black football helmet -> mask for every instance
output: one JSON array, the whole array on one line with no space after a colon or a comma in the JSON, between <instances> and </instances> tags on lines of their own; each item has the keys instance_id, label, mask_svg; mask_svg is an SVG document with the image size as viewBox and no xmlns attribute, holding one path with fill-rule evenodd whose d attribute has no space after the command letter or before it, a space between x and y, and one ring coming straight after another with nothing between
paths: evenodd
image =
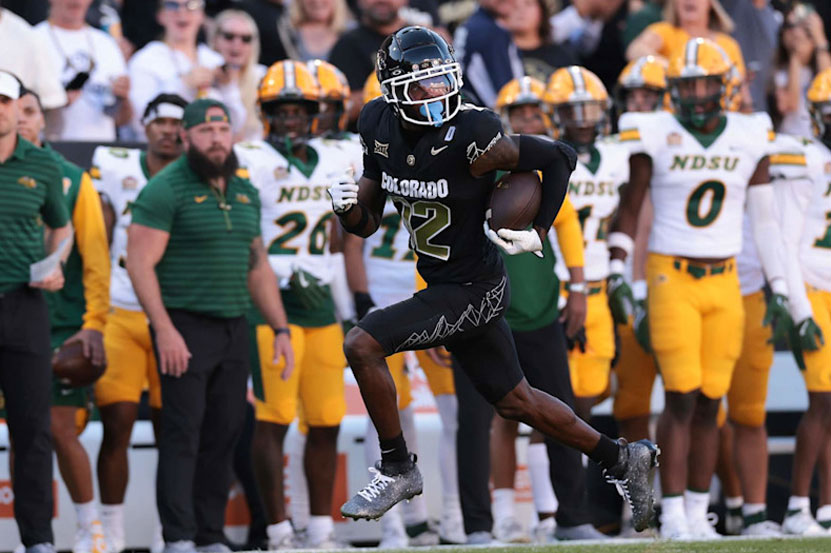
<instances>
[{"instance_id":1,"label":"black football helmet","mask_svg":"<svg viewBox=\"0 0 831 553\"><path fill-rule=\"evenodd\" d=\"M376 70L384 98L399 118L412 124L430 126L440 126L451 119L457 114L461 104L460 90L462 86L461 70L451 46L438 34L422 26L408 26L397 31L386 38L377 53Z\"/></svg>"}]
</instances>

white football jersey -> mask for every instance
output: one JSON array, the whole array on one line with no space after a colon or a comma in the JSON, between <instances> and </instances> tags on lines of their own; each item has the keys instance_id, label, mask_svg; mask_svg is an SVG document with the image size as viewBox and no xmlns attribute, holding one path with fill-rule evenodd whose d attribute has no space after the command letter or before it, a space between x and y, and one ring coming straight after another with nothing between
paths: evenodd
<instances>
[{"instance_id":1,"label":"white football jersey","mask_svg":"<svg viewBox=\"0 0 831 553\"><path fill-rule=\"evenodd\" d=\"M688 130L670 113L661 111L646 113L624 113L620 119L621 139L629 143L632 154L643 153L651 156L653 169L650 191L654 215L649 241L649 252L695 258L725 258L739 254L742 244L742 221L748 183L760 160L767 155L772 134L766 120L751 115L732 113L725 114L724 125L713 134L701 137Z\"/></svg>"},{"instance_id":2,"label":"white football jersey","mask_svg":"<svg viewBox=\"0 0 831 553\"><path fill-rule=\"evenodd\" d=\"M410 243L409 234L403 223L400 215L391 200L387 200L379 229L364 241L363 256L370 295L378 307L385 307L409 298L415 291L415 276L416 272L415 259Z\"/></svg>"},{"instance_id":3,"label":"white football jersey","mask_svg":"<svg viewBox=\"0 0 831 553\"><path fill-rule=\"evenodd\" d=\"M797 191L801 205L805 207L799 255L801 270L805 282L814 287L824 290L831 290L831 151L823 144L816 140L806 140L805 152L811 185L810 189L804 186Z\"/></svg>"},{"instance_id":4,"label":"white football jersey","mask_svg":"<svg viewBox=\"0 0 831 553\"><path fill-rule=\"evenodd\" d=\"M362 170L352 148L343 146L342 141L325 141L313 138L307 146L317 153L317 161L308 176L266 141L241 142L234 146L241 168L248 170L250 180L259 191L262 205L261 228L270 264L282 286L286 285L295 268L303 269L327 284L332 280L331 257L329 250L330 228L334 216L327 188L349 171L358 176Z\"/></svg>"},{"instance_id":5,"label":"white football jersey","mask_svg":"<svg viewBox=\"0 0 831 553\"><path fill-rule=\"evenodd\" d=\"M598 140L592 152L578 156L578 162L569 179L569 197L578 214L584 238L584 273L587 281L596 281L605 279L609 273L609 253L606 241L610 222L618 207L620 187L629 180L629 149L622 145L616 135ZM569 276L557 240L552 240L557 256L556 268L558 276L561 280L568 280Z\"/></svg>"},{"instance_id":6,"label":"white football jersey","mask_svg":"<svg viewBox=\"0 0 831 553\"><path fill-rule=\"evenodd\" d=\"M144 162L144 154L141 150L100 146L95 149L90 173L95 187L98 192L106 195L113 208L116 218L112 234L110 300L112 305L124 309L136 311L142 311L125 266L127 251L127 229L131 222L131 215L129 209L148 180L147 166Z\"/></svg>"}]
</instances>

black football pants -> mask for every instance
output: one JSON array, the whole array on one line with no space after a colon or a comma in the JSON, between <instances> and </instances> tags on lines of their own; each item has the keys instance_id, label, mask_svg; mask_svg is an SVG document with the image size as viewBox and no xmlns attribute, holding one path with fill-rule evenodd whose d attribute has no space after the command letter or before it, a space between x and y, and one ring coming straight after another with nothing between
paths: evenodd
<instances>
[{"instance_id":1,"label":"black football pants","mask_svg":"<svg viewBox=\"0 0 831 553\"><path fill-rule=\"evenodd\" d=\"M490 475L489 452L490 428L494 409L476 390L464 370L453 370L459 407L458 414L457 450L460 496L466 533L491 532L493 523L491 511L489 484ZM531 385L559 399L573 409L573 398L565 339L561 324L556 321L544 327L530 332L512 332L522 370ZM547 437L545 441L549 458L551 481L559 502L556 522L565 528L591 522L587 506L587 497L585 473L580 452Z\"/></svg>"},{"instance_id":2,"label":"black football pants","mask_svg":"<svg viewBox=\"0 0 831 553\"><path fill-rule=\"evenodd\" d=\"M165 542L192 540L199 546L225 542L224 530L225 512L232 479L232 466L236 444L245 417L249 351L248 323L244 317L228 319L210 317L181 310L170 310L169 314L175 327L181 334L191 354L188 369L180 378L161 374L162 403L160 436L158 440L157 503Z\"/></svg>"},{"instance_id":3,"label":"black football pants","mask_svg":"<svg viewBox=\"0 0 831 553\"><path fill-rule=\"evenodd\" d=\"M6 417L14 450L13 482L14 512L22 542L26 546L54 542L51 521L53 510L53 454L50 421L52 382L50 331L47 305L41 291L24 286L13 291L0 294L0 384L5 402Z\"/></svg>"}]
</instances>

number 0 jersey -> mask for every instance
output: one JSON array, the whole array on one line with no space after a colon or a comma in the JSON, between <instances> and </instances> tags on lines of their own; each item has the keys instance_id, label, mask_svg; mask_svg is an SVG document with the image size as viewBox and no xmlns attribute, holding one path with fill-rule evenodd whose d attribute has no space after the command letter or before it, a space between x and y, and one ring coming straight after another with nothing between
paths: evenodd
<instances>
[{"instance_id":1,"label":"number 0 jersey","mask_svg":"<svg viewBox=\"0 0 831 553\"><path fill-rule=\"evenodd\" d=\"M478 178L470 174L470 165L503 137L501 121L494 112L465 104L452 120L438 127L426 127L417 134L403 131L400 122L383 98L378 98L365 105L361 113L358 126L364 151L364 176L378 184L378 192L392 199L410 235L410 242L418 257L418 271L428 284L445 283L464 283L488 279L503 274L502 262L494 244L487 239L483 230L488 199L493 186L494 174L490 173Z\"/></svg>"},{"instance_id":2,"label":"number 0 jersey","mask_svg":"<svg viewBox=\"0 0 831 553\"><path fill-rule=\"evenodd\" d=\"M730 257L739 253L742 246L742 223L747 186L758 164L768 153L769 143L773 138L768 122L763 118L737 113L726 113L715 131L705 135L686 128L669 112L625 113L620 117L621 140L628 144L632 154L644 153L652 158L651 198L654 208L654 217L649 240L649 251L660 254L704 258Z\"/></svg>"},{"instance_id":3,"label":"number 0 jersey","mask_svg":"<svg viewBox=\"0 0 831 553\"><path fill-rule=\"evenodd\" d=\"M402 218L391 201L387 201L384 210L379 230L364 241L363 256L370 296L378 307L384 307L409 298L415 291L415 258L410 246L409 235L402 222Z\"/></svg>"},{"instance_id":4,"label":"number 0 jersey","mask_svg":"<svg viewBox=\"0 0 831 553\"><path fill-rule=\"evenodd\" d=\"M314 139L308 143L309 158L306 164L291 156L286 156L264 141L243 142L234 146L241 168L247 170L249 179L259 191L262 207L261 223L263 240L267 250L270 264L283 288L296 267L302 269L318 278L325 285L332 279L331 258L329 250L330 224L333 216L330 197L327 192L329 186L350 171L358 175L360 160L356 158L355 149L344 147L337 141Z\"/></svg>"},{"instance_id":5,"label":"number 0 jersey","mask_svg":"<svg viewBox=\"0 0 831 553\"><path fill-rule=\"evenodd\" d=\"M619 188L629 180L629 149L621 144L616 136L598 140L589 153L579 155L577 164L569 180L569 197L578 215L584 239L585 260L584 269L586 281L598 281L606 278L609 273L609 255L606 239L609 223L619 204ZM568 272L557 242L555 244L558 260L556 266L558 276L563 280L568 280Z\"/></svg>"},{"instance_id":6,"label":"number 0 jersey","mask_svg":"<svg viewBox=\"0 0 831 553\"><path fill-rule=\"evenodd\" d=\"M801 236L799 256L803 279L810 285L821 290L831 291L831 151L823 144L816 140L806 140L805 151L810 182L810 187L806 186L795 187L794 192L800 205L803 209L804 217Z\"/></svg>"},{"instance_id":7,"label":"number 0 jersey","mask_svg":"<svg viewBox=\"0 0 831 553\"><path fill-rule=\"evenodd\" d=\"M131 222L130 208L147 182L149 175L144 152L140 150L100 146L95 149L90 172L95 187L98 192L106 195L113 209L116 219L112 233L111 254L111 268L110 301L113 306L132 311L142 311L125 266L127 242L127 229Z\"/></svg>"}]
</instances>

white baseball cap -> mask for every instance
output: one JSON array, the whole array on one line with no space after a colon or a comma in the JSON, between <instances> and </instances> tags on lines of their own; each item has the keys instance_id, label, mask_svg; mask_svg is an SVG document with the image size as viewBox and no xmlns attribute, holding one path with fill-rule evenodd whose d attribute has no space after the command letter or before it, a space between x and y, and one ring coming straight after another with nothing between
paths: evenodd
<instances>
[{"instance_id":1,"label":"white baseball cap","mask_svg":"<svg viewBox=\"0 0 831 553\"><path fill-rule=\"evenodd\" d=\"M21 87L20 83L17 78L8 72L0 70L0 96L5 96L14 100L16 100L20 97Z\"/></svg>"}]
</instances>

